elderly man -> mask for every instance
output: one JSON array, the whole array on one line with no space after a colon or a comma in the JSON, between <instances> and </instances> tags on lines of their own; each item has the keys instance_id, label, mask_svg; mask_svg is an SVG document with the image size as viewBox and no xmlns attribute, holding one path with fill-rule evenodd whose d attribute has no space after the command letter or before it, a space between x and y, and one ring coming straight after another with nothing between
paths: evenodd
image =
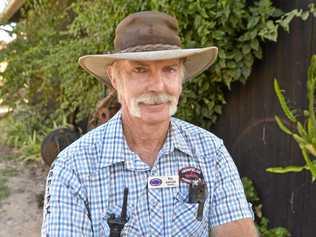
<instances>
[{"instance_id":1,"label":"elderly man","mask_svg":"<svg viewBox=\"0 0 316 237\"><path fill-rule=\"evenodd\" d=\"M54 162L48 175L42 231L42 236L144 236L148 237L171 236L187 237L197 236L201 237L208 236L210 230L214 237L253 237L258 236L252 220L252 211L246 200L238 172L221 139L206 130L172 117L176 112L183 81L191 79L209 67L215 60L217 53L217 47L193 49L181 49L176 19L163 13L155 12L139 12L126 17L117 27L114 45L117 52L99 55L88 55L80 58L79 63L86 70L105 83L116 89L121 109L111 120L82 137L59 154L59 158Z\"/></svg>"}]
</instances>

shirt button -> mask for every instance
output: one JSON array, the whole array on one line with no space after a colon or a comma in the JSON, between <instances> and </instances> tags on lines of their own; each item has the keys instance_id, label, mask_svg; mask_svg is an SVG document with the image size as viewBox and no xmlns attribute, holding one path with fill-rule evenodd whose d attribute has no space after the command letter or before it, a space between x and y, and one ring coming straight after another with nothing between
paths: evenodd
<instances>
[{"instance_id":1,"label":"shirt button","mask_svg":"<svg viewBox=\"0 0 316 237\"><path fill-rule=\"evenodd\" d=\"M155 207L159 205L159 201L154 201L153 203L153 207L154 205Z\"/></svg>"},{"instance_id":2,"label":"shirt button","mask_svg":"<svg viewBox=\"0 0 316 237\"><path fill-rule=\"evenodd\" d=\"M157 174L157 169L155 168L154 167L151 171L151 175L154 176Z\"/></svg>"},{"instance_id":3,"label":"shirt button","mask_svg":"<svg viewBox=\"0 0 316 237\"><path fill-rule=\"evenodd\" d=\"M127 160L126 163L127 168L131 168L132 166L132 161L131 160Z\"/></svg>"}]
</instances>

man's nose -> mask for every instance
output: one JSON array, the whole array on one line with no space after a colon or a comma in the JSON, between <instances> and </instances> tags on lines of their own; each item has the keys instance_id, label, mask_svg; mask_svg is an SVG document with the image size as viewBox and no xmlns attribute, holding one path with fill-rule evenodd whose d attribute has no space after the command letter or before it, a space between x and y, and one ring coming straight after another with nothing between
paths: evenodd
<instances>
[{"instance_id":1,"label":"man's nose","mask_svg":"<svg viewBox=\"0 0 316 237\"><path fill-rule=\"evenodd\" d=\"M164 87L164 82L163 77L160 72L156 71L155 71L151 73L149 80L148 89L149 91L153 91L158 92L163 91Z\"/></svg>"}]
</instances>

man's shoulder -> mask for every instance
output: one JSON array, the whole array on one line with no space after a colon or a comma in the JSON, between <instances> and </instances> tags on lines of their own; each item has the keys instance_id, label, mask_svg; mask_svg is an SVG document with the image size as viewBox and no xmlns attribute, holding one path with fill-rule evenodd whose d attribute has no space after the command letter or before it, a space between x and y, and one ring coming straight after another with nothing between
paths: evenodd
<instances>
[{"instance_id":1,"label":"man's shoulder","mask_svg":"<svg viewBox=\"0 0 316 237\"><path fill-rule=\"evenodd\" d=\"M182 120L178 118L173 118L173 122L177 127L177 128L181 130L181 132L188 134L192 136L201 136L201 138L209 139L219 141L221 141L221 139L211 132L203 128L186 121Z\"/></svg>"},{"instance_id":2,"label":"man's shoulder","mask_svg":"<svg viewBox=\"0 0 316 237\"><path fill-rule=\"evenodd\" d=\"M115 133L117 132L115 126L117 121L111 120L106 123L90 131L71 144L58 154L58 158L54 163L61 164L66 167L73 167L80 171L81 170L88 172L92 170L98 169L98 165L106 150L105 146L115 142Z\"/></svg>"},{"instance_id":3,"label":"man's shoulder","mask_svg":"<svg viewBox=\"0 0 316 237\"><path fill-rule=\"evenodd\" d=\"M200 153L201 153L205 154L209 152L211 153L213 152L219 147L223 144L223 140L211 132L205 129L188 122L177 118L173 118L172 121L175 125L178 130L188 143L193 144L198 147L200 148Z\"/></svg>"}]
</instances>

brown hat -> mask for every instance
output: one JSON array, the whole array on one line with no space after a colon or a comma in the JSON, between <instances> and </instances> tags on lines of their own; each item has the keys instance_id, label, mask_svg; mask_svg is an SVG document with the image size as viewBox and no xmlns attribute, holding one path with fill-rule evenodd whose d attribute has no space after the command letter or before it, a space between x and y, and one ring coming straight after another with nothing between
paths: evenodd
<instances>
[{"instance_id":1,"label":"brown hat","mask_svg":"<svg viewBox=\"0 0 316 237\"><path fill-rule=\"evenodd\" d=\"M87 55L79 58L79 64L87 71L110 87L111 84L106 74L106 70L107 66L111 65L114 61L124 59L129 60L146 61L163 60L181 58L185 58L184 64L185 68L185 79L190 79L196 76L205 70L215 61L218 51L217 47L198 48L190 49L182 49L179 35L178 34L178 26L176 18L160 12L150 11L145 11L132 14L123 19L118 25L116 29L114 43L115 52L96 55Z\"/></svg>"}]
</instances>

